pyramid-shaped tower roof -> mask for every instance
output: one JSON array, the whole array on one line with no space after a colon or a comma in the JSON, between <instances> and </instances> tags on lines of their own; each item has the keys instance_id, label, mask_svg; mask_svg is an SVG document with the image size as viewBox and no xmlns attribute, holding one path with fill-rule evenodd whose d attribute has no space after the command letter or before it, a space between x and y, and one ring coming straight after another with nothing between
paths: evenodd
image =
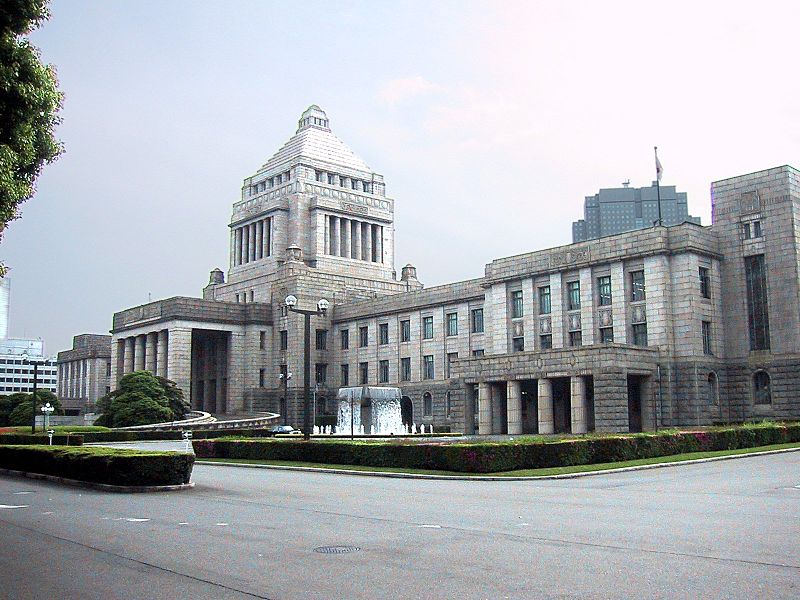
<instances>
[{"instance_id":1,"label":"pyramid-shaped tower roof","mask_svg":"<svg viewBox=\"0 0 800 600\"><path fill-rule=\"evenodd\" d=\"M284 170L290 165L305 161L312 165L329 168L335 172L355 171L364 174L374 173L371 168L331 131L326 113L316 105L312 105L300 115L298 131L259 169L259 173Z\"/></svg>"}]
</instances>

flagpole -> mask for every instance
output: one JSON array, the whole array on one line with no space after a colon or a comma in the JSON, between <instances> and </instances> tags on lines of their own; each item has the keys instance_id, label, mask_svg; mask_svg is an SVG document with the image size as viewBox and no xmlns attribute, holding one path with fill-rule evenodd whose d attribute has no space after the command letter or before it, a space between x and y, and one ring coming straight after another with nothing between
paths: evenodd
<instances>
[{"instance_id":1,"label":"flagpole","mask_svg":"<svg viewBox=\"0 0 800 600\"><path fill-rule=\"evenodd\" d=\"M660 178L659 165L657 153L657 146L654 146L655 155L657 168L656 167L657 175L656 183L657 191L657 196L658 218L658 226L663 226L662 217L661 203L660 192L660 184L659 186Z\"/></svg>"}]
</instances>

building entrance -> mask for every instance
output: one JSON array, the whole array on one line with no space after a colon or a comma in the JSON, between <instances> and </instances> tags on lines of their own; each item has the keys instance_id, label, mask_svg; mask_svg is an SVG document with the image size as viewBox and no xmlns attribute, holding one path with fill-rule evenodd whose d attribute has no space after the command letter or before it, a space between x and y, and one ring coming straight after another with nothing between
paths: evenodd
<instances>
[{"instance_id":1,"label":"building entrance","mask_svg":"<svg viewBox=\"0 0 800 600\"><path fill-rule=\"evenodd\" d=\"M628 404L628 410L629 432L642 432L642 377L633 375L628 375L627 380Z\"/></svg>"},{"instance_id":2,"label":"building entrance","mask_svg":"<svg viewBox=\"0 0 800 600\"><path fill-rule=\"evenodd\" d=\"M554 429L554 433L571 433L571 395L570 378L566 377L552 378L553 409Z\"/></svg>"},{"instance_id":3,"label":"building entrance","mask_svg":"<svg viewBox=\"0 0 800 600\"><path fill-rule=\"evenodd\" d=\"M522 434L538 434L538 380L526 380L521 382L521 410Z\"/></svg>"},{"instance_id":4,"label":"building entrance","mask_svg":"<svg viewBox=\"0 0 800 600\"><path fill-rule=\"evenodd\" d=\"M400 402L401 414L402 422L405 427L410 427L413 422L413 404L411 400L408 396L402 396Z\"/></svg>"}]
</instances>

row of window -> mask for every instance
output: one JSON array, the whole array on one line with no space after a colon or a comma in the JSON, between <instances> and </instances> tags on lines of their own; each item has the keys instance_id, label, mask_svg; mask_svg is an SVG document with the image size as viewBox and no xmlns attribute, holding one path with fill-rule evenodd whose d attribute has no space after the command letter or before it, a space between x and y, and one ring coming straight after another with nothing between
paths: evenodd
<instances>
[{"instance_id":1,"label":"row of window","mask_svg":"<svg viewBox=\"0 0 800 600\"><path fill-rule=\"evenodd\" d=\"M760 220L750 222L742 224L743 234L744 239L748 239L759 238L763 236Z\"/></svg>"},{"instance_id":2,"label":"row of window","mask_svg":"<svg viewBox=\"0 0 800 600\"><path fill-rule=\"evenodd\" d=\"M33 378L21 377L11 378L13 377L0 377L0 382L11 383L33 383ZM46 378L39 377L37 379L37 383L46 385L50 384L55 385L56 381L55 377L50 378L44 377Z\"/></svg>"},{"instance_id":3,"label":"row of window","mask_svg":"<svg viewBox=\"0 0 800 600\"><path fill-rule=\"evenodd\" d=\"M240 293L235 294L235 303L241 303L254 302L254 290L245 291Z\"/></svg>"},{"instance_id":4,"label":"row of window","mask_svg":"<svg viewBox=\"0 0 800 600\"><path fill-rule=\"evenodd\" d=\"M371 182L337 174L323 171L315 171L315 177L316 181L330 185L336 185L358 191L371 192Z\"/></svg>"},{"instance_id":5,"label":"row of window","mask_svg":"<svg viewBox=\"0 0 800 600\"><path fill-rule=\"evenodd\" d=\"M291 177L291 171L287 171L252 185L249 188L249 195L254 195L265 190L290 181Z\"/></svg>"}]
</instances>

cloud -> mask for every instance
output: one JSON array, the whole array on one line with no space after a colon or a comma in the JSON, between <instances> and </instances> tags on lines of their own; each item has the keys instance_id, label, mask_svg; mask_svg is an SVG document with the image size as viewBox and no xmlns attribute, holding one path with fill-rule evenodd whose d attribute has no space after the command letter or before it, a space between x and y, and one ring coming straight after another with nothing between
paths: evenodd
<instances>
[{"instance_id":1,"label":"cloud","mask_svg":"<svg viewBox=\"0 0 800 600\"><path fill-rule=\"evenodd\" d=\"M401 78L394 79L386 82L379 88L377 95L380 100L389 105L394 106L418 97L430 94L436 94L445 91L444 87L426 80L424 77L418 75L413 77Z\"/></svg>"}]
</instances>

